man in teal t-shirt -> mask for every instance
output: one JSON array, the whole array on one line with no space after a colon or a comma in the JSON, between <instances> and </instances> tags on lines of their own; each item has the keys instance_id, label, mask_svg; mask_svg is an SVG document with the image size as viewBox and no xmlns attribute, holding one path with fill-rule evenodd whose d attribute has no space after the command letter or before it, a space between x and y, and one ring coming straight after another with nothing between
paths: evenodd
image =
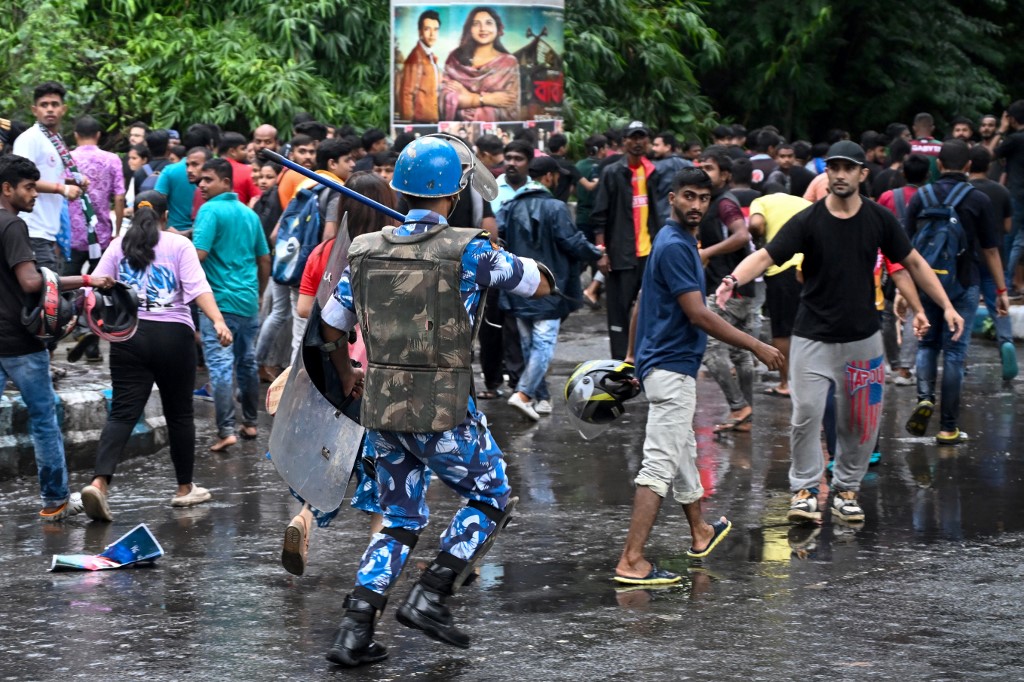
<instances>
[{"instance_id":1,"label":"man in teal t-shirt","mask_svg":"<svg viewBox=\"0 0 1024 682\"><path fill-rule=\"evenodd\" d=\"M200 331L214 399L219 440L209 449L220 452L236 443L233 384L236 377L243 416L241 434L245 438L255 438L257 434L258 377L255 355L255 342L259 327L258 312L259 298L267 282L270 270L269 249L258 215L239 201L232 189L233 176L231 163L223 159L214 159L203 163L199 178L199 189L205 201L195 219L193 241L217 304L233 337L231 347L221 347L212 321L200 314Z\"/></svg>"},{"instance_id":2,"label":"man in teal t-shirt","mask_svg":"<svg viewBox=\"0 0 1024 682\"><path fill-rule=\"evenodd\" d=\"M196 147L190 151L185 159L165 167L157 179L155 190L168 198L168 226L179 232L187 231L193 227L193 202L201 168L210 156L210 151L204 147Z\"/></svg>"}]
</instances>

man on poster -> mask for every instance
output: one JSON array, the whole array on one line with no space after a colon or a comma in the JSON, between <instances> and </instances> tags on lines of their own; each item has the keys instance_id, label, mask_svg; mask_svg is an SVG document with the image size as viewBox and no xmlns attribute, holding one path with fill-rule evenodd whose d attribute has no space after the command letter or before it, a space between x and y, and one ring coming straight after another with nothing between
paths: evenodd
<instances>
[{"instance_id":1,"label":"man on poster","mask_svg":"<svg viewBox=\"0 0 1024 682\"><path fill-rule=\"evenodd\" d=\"M439 119L438 97L441 72L433 47L437 41L440 28L440 16L436 10L426 10L420 14L417 25L419 36L417 44L404 62L399 93L399 113L402 120L418 123L437 123Z\"/></svg>"}]
</instances>

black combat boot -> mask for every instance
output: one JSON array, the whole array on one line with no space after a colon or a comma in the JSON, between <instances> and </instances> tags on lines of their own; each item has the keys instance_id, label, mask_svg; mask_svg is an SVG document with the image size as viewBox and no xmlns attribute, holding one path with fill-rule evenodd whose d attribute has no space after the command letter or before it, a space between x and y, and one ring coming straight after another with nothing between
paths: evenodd
<instances>
[{"instance_id":1,"label":"black combat boot","mask_svg":"<svg viewBox=\"0 0 1024 682\"><path fill-rule=\"evenodd\" d=\"M469 648L471 638L456 627L451 614L445 602L452 594L452 588L459 571L452 567L460 564L464 567L467 563L447 553L442 553L431 565L413 588L396 615L397 620L407 627L421 630L433 639L462 648Z\"/></svg>"},{"instance_id":2,"label":"black combat boot","mask_svg":"<svg viewBox=\"0 0 1024 682\"><path fill-rule=\"evenodd\" d=\"M346 597L344 604L346 610L333 643L326 655L327 660L343 666L351 667L378 662L388 658L388 650L382 645L373 641L375 620L378 612L382 611L387 601L385 597L357 587L355 592ZM361 596L369 597L369 601L359 598Z\"/></svg>"}]
</instances>

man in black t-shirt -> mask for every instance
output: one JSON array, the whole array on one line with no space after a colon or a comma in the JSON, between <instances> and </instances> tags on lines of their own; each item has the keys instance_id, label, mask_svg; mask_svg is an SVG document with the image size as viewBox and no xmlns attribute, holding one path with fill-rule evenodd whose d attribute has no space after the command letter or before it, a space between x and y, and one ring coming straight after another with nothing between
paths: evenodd
<instances>
[{"instance_id":1,"label":"man in black t-shirt","mask_svg":"<svg viewBox=\"0 0 1024 682\"><path fill-rule=\"evenodd\" d=\"M954 340L940 325L942 311L931 296L922 296L922 304L932 327L919 343L916 361L917 369L918 404L905 428L914 436L923 436L935 407L937 366L939 351L943 353L943 376L941 386L941 427L936 439L939 444L955 444L967 440L967 434L958 429L958 420L964 360L969 346L970 333ZM971 329L978 306L980 286L980 270L987 269L994 279L997 315L1008 316L1009 305L999 252L1002 236L987 195L979 190L969 188L954 209L966 238L966 249L956 258L956 277L944 282L945 293L963 319L966 328ZM928 220L922 213L926 210L925 195L933 193L936 201L944 203L959 194L967 184L967 170L970 166L969 147L964 141L953 139L942 143L937 162L941 175L938 181L916 193L907 207L905 226L908 234L912 239ZM1015 352L1011 345L1008 350L1016 364Z\"/></svg>"},{"instance_id":2,"label":"man in black t-shirt","mask_svg":"<svg viewBox=\"0 0 1024 682\"><path fill-rule=\"evenodd\" d=\"M26 158L12 154L0 158L0 389L10 379L20 391L29 415L43 507L39 514L43 521L58 521L82 511L82 502L79 493L70 494L63 442L56 415L54 391L50 375L49 354L40 338L28 331L22 321L22 310L25 305L37 301L45 282L36 265L26 223L18 216L18 212L32 212L38 195L36 184L40 177L39 169ZM114 284L109 277L74 276L60 278L60 290L75 289L87 284L106 289Z\"/></svg>"},{"instance_id":3,"label":"man in black t-shirt","mask_svg":"<svg viewBox=\"0 0 1024 682\"><path fill-rule=\"evenodd\" d=\"M1017 100L1011 104L1002 117L998 133L1002 138L994 153L995 158L1004 160L1007 179L1006 184L1012 198L1013 218L1012 238L1009 248L1008 260L1005 266L1005 278L1008 284L1013 285L1016 268L1024 256L1024 100Z\"/></svg>"},{"instance_id":4,"label":"man in black t-shirt","mask_svg":"<svg viewBox=\"0 0 1024 682\"><path fill-rule=\"evenodd\" d=\"M865 515L856 498L877 438L885 379L884 353L875 301L874 267L879 249L892 262L901 262L921 289L943 307L943 319L958 340L965 325L926 261L913 249L905 232L889 211L861 197L859 190L867 175L864 152L858 144L844 140L830 146L826 159L830 195L794 216L766 247L751 255L722 279L715 296L722 305L732 296L734 288L749 282L771 265L786 262L797 253L804 253L802 269L805 281L792 337L790 363L792 411L790 487L794 494L788 516L791 522L814 522L821 519L817 487L824 472L819 433L830 387L835 386L838 449L834 464L832 486L836 494L831 506L832 514L845 523L862 524ZM915 318L916 333L923 334L929 323L921 312Z\"/></svg>"},{"instance_id":5,"label":"man in black t-shirt","mask_svg":"<svg viewBox=\"0 0 1024 682\"><path fill-rule=\"evenodd\" d=\"M567 202L575 186L579 184L581 175L575 164L567 158L568 144L567 138L564 134L558 133L548 139L547 151L560 167L566 170L568 174L561 174L553 195L561 201Z\"/></svg>"},{"instance_id":6,"label":"man in black t-shirt","mask_svg":"<svg viewBox=\"0 0 1024 682\"><path fill-rule=\"evenodd\" d=\"M787 194L802 197L810 183L816 175L797 162L796 150L793 144L783 143L776 150L776 161L779 167L769 175L765 184L772 183L777 183L783 186Z\"/></svg>"},{"instance_id":7,"label":"man in black t-shirt","mask_svg":"<svg viewBox=\"0 0 1024 682\"><path fill-rule=\"evenodd\" d=\"M997 231L1003 239L1010 232L1012 225L1012 199L1006 187L990 178L991 153L982 143L971 147L969 183L988 196L993 208L993 214L997 224ZM1014 379L1018 373L1015 344L1013 338L1011 317L998 315L996 304L996 286L993 274L988 268L980 268L981 291L989 314L994 323L996 337L1000 350L1002 369L1002 377L1006 382ZM1001 258L1006 258L1005 248L1000 251ZM1003 286L1010 287L1008 281Z\"/></svg>"}]
</instances>

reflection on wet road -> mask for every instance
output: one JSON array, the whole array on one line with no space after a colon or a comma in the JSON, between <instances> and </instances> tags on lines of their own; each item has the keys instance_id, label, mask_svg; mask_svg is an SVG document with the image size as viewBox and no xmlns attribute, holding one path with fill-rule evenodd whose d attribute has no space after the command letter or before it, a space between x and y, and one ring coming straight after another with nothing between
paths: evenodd
<instances>
[{"instance_id":1,"label":"reflection on wet road","mask_svg":"<svg viewBox=\"0 0 1024 682\"><path fill-rule=\"evenodd\" d=\"M710 429L726 413L721 394L711 380L701 379L696 421L707 516L729 515L736 529L702 565L686 560L686 525L678 506L666 504L649 544L649 556L687 579L669 590L616 590L610 578L629 520L633 476L640 463L645 407L639 399L600 441L585 442L569 430L561 410L532 427L499 400L485 405L496 437L507 454L521 511L489 556L478 582L455 599L457 617L475 640L469 651L446 648L396 624L392 613L420 571L412 561L378 627L379 639L391 648L391 660L372 668L340 672L323 659L367 536L366 518L349 511L313 535L310 568L302 579L287 575L279 565L280 541L295 505L263 453L269 421L259 442L241 444L226 455L200 454L196 481L213 490L213 502L190 510L170 509L173 478L166 453L122 464L110 498L115 522L102 526L78 517L60 527L37 523L35 479L0 482L0 678L21 680L145 678L154 679L315 679L335 677L388 680L806 679L1023 680L1020 586L1024 573L1024 467L1021 386L1005 387L998 381L995 350L981 344L972 351L962 426L974 439L961 447L938 447L931 439L907 437L901 428L913 404L913 388L887 387L880 465L872 469L861 493L868 521L858 530L826 518L820 528L787 525L788 400L765 396L757 401L754 433L715 439ZM99 550L138 522L147 522L167 553L153 568L95 573L47 574L50 554ZM572 362L604 350L596 316L571 318L561 341L552 387L560 385ZM434 519L417 549L417 560L432 558L437 534L459 503L442 485L434 485L429 496ZM206 405L200 440L211 436ZM72 472L77 488L87 482L87 472Z\"/></svg>"}]
</instances>

